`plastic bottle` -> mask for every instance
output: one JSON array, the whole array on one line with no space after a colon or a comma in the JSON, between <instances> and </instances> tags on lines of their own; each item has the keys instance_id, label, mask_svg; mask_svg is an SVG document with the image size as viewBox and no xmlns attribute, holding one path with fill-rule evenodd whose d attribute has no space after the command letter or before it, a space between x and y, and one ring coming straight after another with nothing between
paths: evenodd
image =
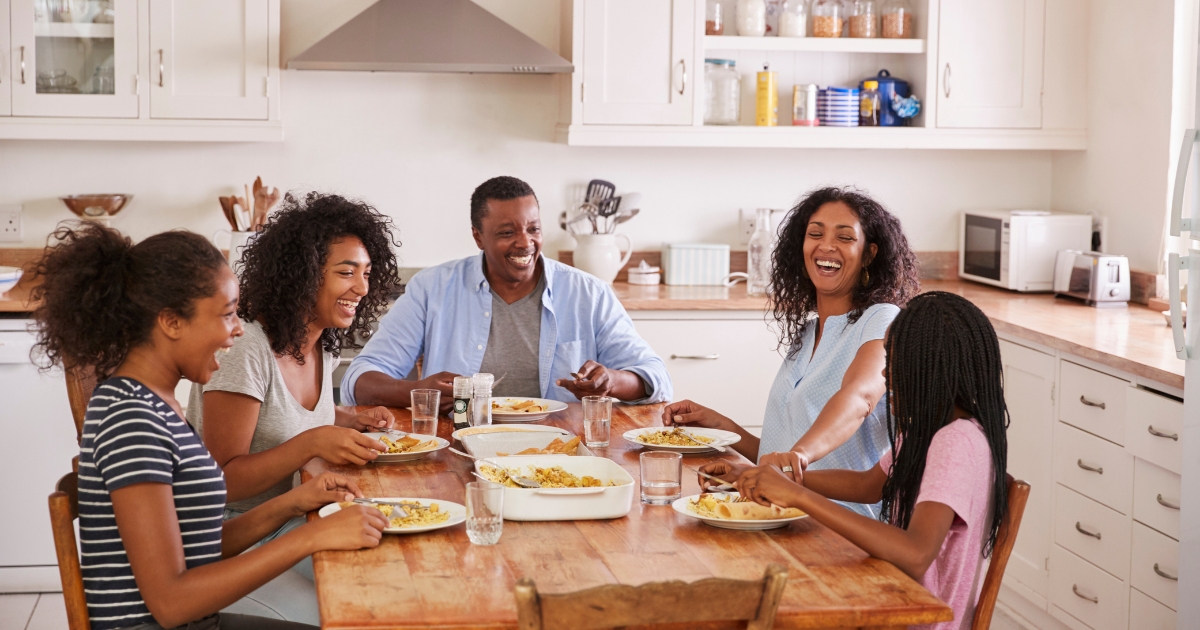
<instances>
[{"instance_id":1,"label":"plastic bottle","mask_svg":"<svg viewBox=\"0 0 1200 630\"><path fill-rule=\"evenodd\" d=\"M471 404L471 426L483 426L492 424L491 403L491 391L494 378L491 373L476 373L471 378L472 391Z\"/></svg>"},{"instance_id":2,"label":"plastic bottle","mask_svg":"<svg viewBox=\"0 0 1200 630\"><path fill-rule=\"evenodd\" d=\"M872 80L868 80L863 83L863 88L860 94L859 103L859 127L870 127L879 126L879 112L881 105L880 94L878 90L878 81Z\"/></svg>"},{"instance_id":3,"label":"plastic bottle","mask_svg":"<svg viewBox=\"0 0 1200 630\"><path fill-rule=\"evenodd\" d=\"M453 423L455 431L471 426L470 415L470 403L472 391L472 378L459 376L454 378L453 417Z\"/></svg>"}]
</instances>

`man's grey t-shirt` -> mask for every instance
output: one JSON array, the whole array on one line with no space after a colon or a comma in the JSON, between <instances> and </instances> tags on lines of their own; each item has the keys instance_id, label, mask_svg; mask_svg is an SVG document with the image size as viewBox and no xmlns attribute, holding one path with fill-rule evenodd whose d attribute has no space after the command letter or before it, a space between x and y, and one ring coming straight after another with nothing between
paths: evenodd
<instances>
[{"instance_id":1,"label":"man's grey t-shirt","mask_svg":"<svg viewBox=\"0 0 1200 630\"><path fill-rule=\"evenodd\" d=\"M542 298L545 288L545 277L543 272L533 292L509 305L493 290L488 342L479 372L493 374L496 380L505 379L493 388L493 396L542 397L538 357L539 351L542 308Z\"/></svg>"},{"instance_id":2,"label":"man's grey t-shirt","mask_svg":"<svg viewBox=\"0 0 1200 630\"><path fill-rule=\"evenodd\" d=\"M207 443L208 439L203 426L203 391L226 391L246 395L262 402L248 452L253 454L276 447L309 429L335 423L335 407L332 394L332 374L336 361L330 353L322 353L322 373L320 398L311 412L298 403L287 389L266 333L258 322L244 323L244 335L236 340L229 352L217 358L221 366L203 387L193 382L186 411L187 420ZM293 476L288 477L260 495L227 504L228 510L245 511L288 491L293 487Z\"/></svg>"}]
</instances>

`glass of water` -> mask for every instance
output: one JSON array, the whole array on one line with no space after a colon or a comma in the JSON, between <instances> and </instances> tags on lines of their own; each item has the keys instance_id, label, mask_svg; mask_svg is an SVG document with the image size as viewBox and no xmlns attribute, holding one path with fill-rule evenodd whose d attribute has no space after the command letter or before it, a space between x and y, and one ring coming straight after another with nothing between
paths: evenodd
<instances>
[{"instance_id":1,"label":"glass of water","mask_svg":"<svg viewBox=\"0 0 1200 630\"><path fill-rule=\"evenodd\" d=\"M612 403L613 398L602 396L585 396L582 400L585 441L585 445L589 447L609 447Z\"/></svg>"},{"instance_id":2,"label":"glass of water","mask_svg":"<svg viewBox=\"0 0 1200 630\"><path fill-rule=\"evenodd\" d=\"M653 505L666 505L679 498L681 494L682 455L680 453L660 451L644 451L640 456L641 499L642 503Z\"/></svg>"},{"instance_id":3,"label":"glass of water","mask_svg":"<svg viewBox=\"0 0 1200 630\"><path fill-rule=\"evenodd\" d=\"M440 391L432 389L416 389L411 391L411 408L413 433L424 435L436 435L440 398Z\"/></svg>"},{"instance_id":4,"label":"glass of water","mask_svg":"<svg viewBox=\"0 0 1200 630\"><path fill-rule=\"evenodd\" d=\"M466 491L466 532L471 543L479 545L493 545L499 541L503 526L503 509L504 485L483 481L465 483Z\"/></svg>"}]
</instances>

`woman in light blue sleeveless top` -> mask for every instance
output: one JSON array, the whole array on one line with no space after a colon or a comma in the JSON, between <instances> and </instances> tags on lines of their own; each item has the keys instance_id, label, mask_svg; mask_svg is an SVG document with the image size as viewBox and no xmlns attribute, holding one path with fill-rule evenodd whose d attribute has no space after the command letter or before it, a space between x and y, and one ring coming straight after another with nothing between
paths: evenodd
<instances>
[{"instance_id":1,"label":"woman in light blue sleeveless top","mask_svg":"<svg viewBox=\"0 0 1200 630\"><path fill-rule=\"evenodd\" d=\"M917 263L897 219L880 204L864 194L849 188L824 188L811 192L792 209L779 230L779 239L772 257L770 305L781 330L781 345L789 350L770 390L761 439L751 435L734 420L691 401L681 401L664 408L663 424L689 424L737 432L743 439L732 447L752 461L778 466L798 482L805 469L837 468L867 471L890 448L886 426L883 336L902 306L918 292ZM719 461L702 469L706 472L734 480L743 469ZM847 506L868 516L878 516L878 507L856 504Z\"/></svg>"}]
</instances>

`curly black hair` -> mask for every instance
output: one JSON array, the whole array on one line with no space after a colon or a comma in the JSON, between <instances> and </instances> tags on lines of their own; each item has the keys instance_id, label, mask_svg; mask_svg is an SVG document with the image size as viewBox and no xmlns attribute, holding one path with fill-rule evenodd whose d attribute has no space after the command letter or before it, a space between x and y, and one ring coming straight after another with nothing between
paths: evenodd
<instances>
[{"instance_id":1,"label":"curly black hair","mask_svg":"<svg viewBox=\"0 0 1200 630\"><path fill-rule=\"evenodd\" d=\"M343 348L358 348L369 336L389 297L400 285L395 249L401 245L394 237L392 220L364 202L347 199L341 196L311 192L302 199L287 194L280 210L274 213L262 230L243 251L239 264L241 297L237 313L244 321L260 321L276 354L286 354L303 364L302 348L308 335L307 325L315 318L316 297L323 280L323 271L332 241L354 235L363 243L372 263L367 295L362 298L352 324L346 329L325 328L318 340L322 349L337 356Z\"/></svg>"},{"instance_id":2,"label":"curly black hair","mask_svg":"<svg viewBox=\"0 0 1200 630\"><path fill-rule=\"evenodd\" d=\"M482 219L487 213L487 200L493 200L504 201L532 195L537 200L534 190L525 182L517 178L509 176L499 176L490 179L481 184L472 192L470 203L470 215L472 227L477 230L482 230Z\"/></svg>"},{"instance_id":3,"label":"curly black hair","mask_svg":"<svg viewBox=\"0 0 1200 630\"><path fill-rule=\"evenodd\" d=\"M202 236L188 231L171 231L154 235L136 244L116 230L91 221L76 225L62 225L52 233L42 256L32 265L32 276L40 281L30 294L38 305L34 313L39 335L30 357L44 367L90 368L99 380L109 377L123 362L132 349L148 341L158 315L166 309L188 320L194 315L195 302L216 293L215 273L228 264L221 252Z\"/></svg>"},{"instance_id":4,"label":"curly black hair","mask_svg":"<svg viewBox=\"0 0 1200 630\"><path fill-rule=\"evenodd\" d=\"M770 303L774 319L780 324L780 345L789 349L789 358L799 351L804 330L816 308L816 287L807 274L804 247L809 221L818 209L829 203L843 202L855 213L862 225L866 245L875 244L878 251L867 267L870 280L865 288L856 282L849 322L856 322L866 308L878 303L889 303L904 306L919 290L917 259L909 246L898 219L872 198L852 188L827 187L811 191L790 211L779 229L778 241L772 256Z\"/></svg>"}]
</instances>

